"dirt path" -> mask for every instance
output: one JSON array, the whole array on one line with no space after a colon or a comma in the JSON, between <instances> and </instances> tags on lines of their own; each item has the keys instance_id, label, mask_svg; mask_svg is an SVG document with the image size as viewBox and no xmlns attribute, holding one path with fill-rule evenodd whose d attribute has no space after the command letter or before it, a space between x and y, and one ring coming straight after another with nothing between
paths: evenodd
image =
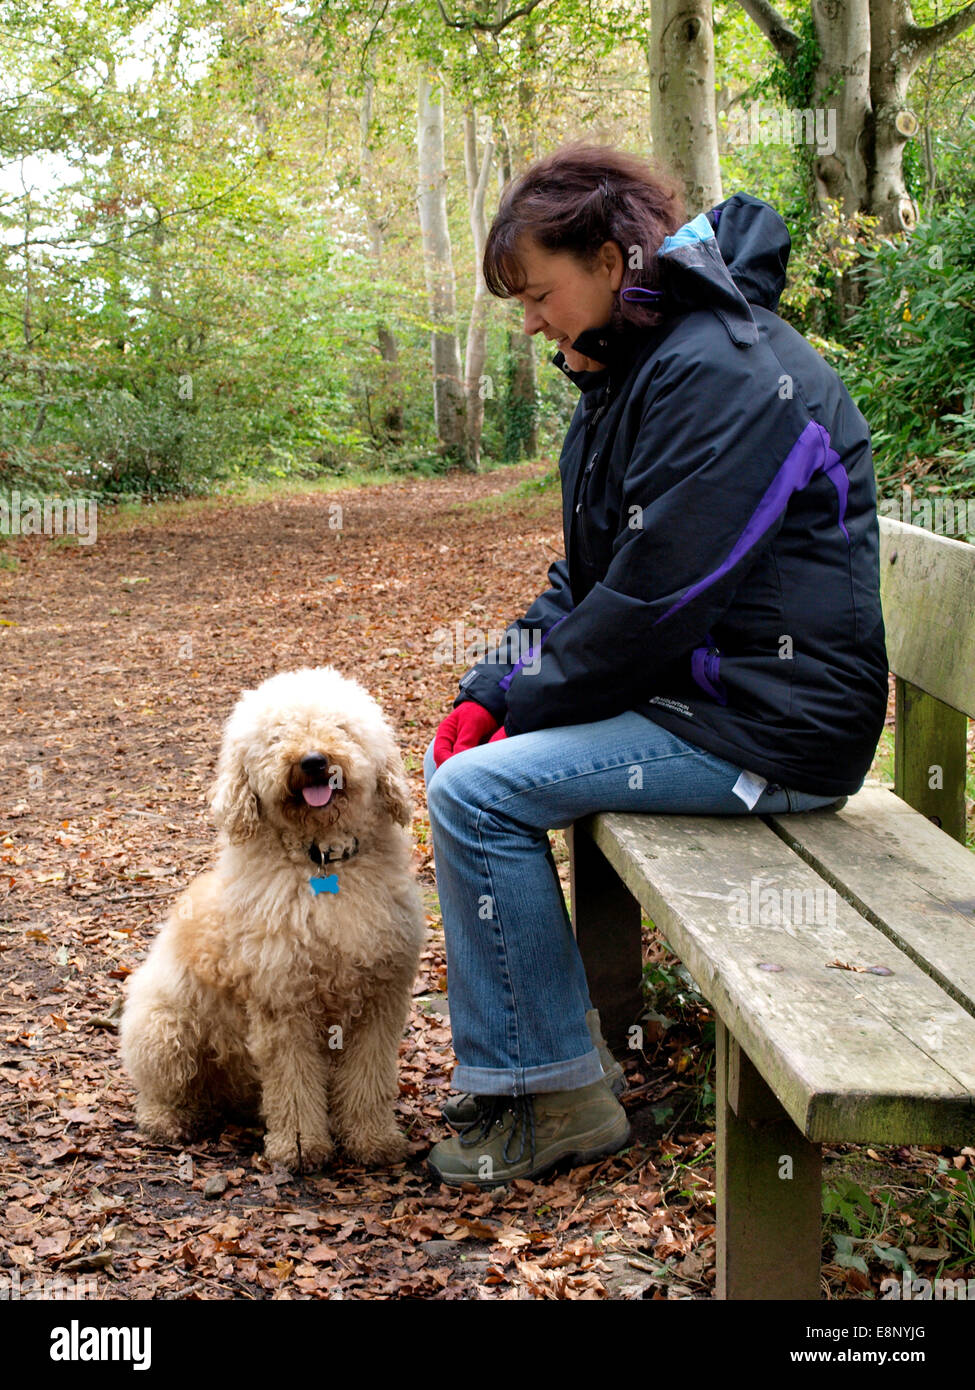
<instances>
[{"instance_id":1,"label":"dirt path","mask_svg":"<svg viewBox=\"0 0 975 1390\"><path fill-rule=\"evenodd\" d=\"M213 505L123 527L108 522L90 547L31 537L10 545L17 567L0 570L0 633L6 754L0 772L4 824L0 856L0 1193L0 1284L26 1291L56 1279L86 1280L97 1298L572 1297L710 1295L713 1225L708 1132L700 1125L661 1135L695 1092L666 1067L682 1046L675 1033L654 1073L636 1056L630 1070L637 1133L656 1142L595 1166L490 1194L449 1192L432 1184L422 1158L444 1131L439 1115L453 1064L448 1027L438 1009L445 973L423 801L421 757L467 666L434 661L438 627L501 628L536 595L561 544L558 493L514 500L497 496L542 471L536 465L480 477L421 480L251 505ZM258 1132L233 1130L185 1153L145 1143L134 1129L131 1088L119 1064L115 1029L125 976L137 965L175 894L209 861L215 839L204 808L223 723L239 692L278 670L330 662L360 680L382 701L409 763L417 806L417 869L430 906L432 936L401 1061L401 1115L413 1141L413 1161L383 1173L338 1166L319 1176L295 1178L263 1162ZM670 1195L659 1169L700 1197Z\"/></svg>"}]
</instances>

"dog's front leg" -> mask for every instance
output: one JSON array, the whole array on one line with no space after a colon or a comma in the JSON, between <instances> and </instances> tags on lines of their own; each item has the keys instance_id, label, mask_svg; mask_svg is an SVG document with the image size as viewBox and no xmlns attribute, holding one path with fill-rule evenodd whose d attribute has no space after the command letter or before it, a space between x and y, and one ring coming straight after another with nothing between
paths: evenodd
<instances>
[{"instance_id":1,"label":"dog's front leg","mask_svg":"<svg viewBox=\"0 0 975 1390\"><path fill-rule=\"evenodd\" d=\"M329 1062L322 1051L315 1019L309 1011L279 1012L254 1001L249 1007L248 1045L261 1077L262 1107L266 1123L265 1152L267 1158L296 1171L321 1167L330 1157L334 1146L330 1135L327 1092Z\"/></svg>"},{"instance_id":2,"label":"dog's front leg","mask_svg":"<svg viewBox=\"0 0 975 1390\"><path fill-rule=\"evenodd\" d=\"M392 1103L398 1093L398 1051L409 1011L411 986L415 973L415 964L410 973L383 987L382 991L367 999L360 1014L353 1018L344 1034L342 1048L334 1053L333 1068L330 1082L333 1125L344 1148L351 1157L368 1166L394 1163L406 1158L409 1143L396 1124Z\"/></svg>"}]
</instances>

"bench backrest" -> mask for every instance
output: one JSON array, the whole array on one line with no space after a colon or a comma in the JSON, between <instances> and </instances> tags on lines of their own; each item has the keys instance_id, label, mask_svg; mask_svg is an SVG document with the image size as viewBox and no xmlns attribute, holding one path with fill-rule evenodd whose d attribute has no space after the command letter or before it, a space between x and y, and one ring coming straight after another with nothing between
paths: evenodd
<instances>
[{"instance_id":1,"label":"bench backrest","mask_svg":"<svg viewBox=\"0 0 975 1390\"><path fill-rule=\"evenodd\" d=\"M896 676L895 792L964 844L968 716L975 716L975 547L881 515L880 516L881 589L890 668Z\"/></svg>"}]
</instances>

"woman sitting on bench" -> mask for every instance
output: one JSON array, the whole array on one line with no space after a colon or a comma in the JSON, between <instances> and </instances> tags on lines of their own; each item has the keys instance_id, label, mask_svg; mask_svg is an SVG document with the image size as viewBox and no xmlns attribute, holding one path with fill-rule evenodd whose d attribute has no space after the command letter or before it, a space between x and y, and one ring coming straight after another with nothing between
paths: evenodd
<instances>
[{"instance_id":1,"label":"woman sitting on bench","mask_svg":"<svg viewBox=\"0 0 975 1390\"><path fill-rule=\"evenodd\" d=\"M828 804L860 788L882 730L887 702L887 665L879 590L876 494L868 427L839 378L807 341L775 313L791 244L785 222L767 203L741 193L687 222L675 181L633 155L576 143L539 161L505 190L484 253L488 289L524 304L526 334L542 333L558 349L551 360L580 394L560 455L565 553L548 571L550 586L508 630L504 644L470 669L424 760L430 819L447 951L456 1090L466 1093L443 1110L458 1133L433 1147L429 1163L444 1182L489 1185L539 1174L564 1157L581 1163L624 1146L630 1128L612 1086L622 1075L603 1042L546 835L596 811L737 815L799 811Z\"/></svg>"}]
</instances>

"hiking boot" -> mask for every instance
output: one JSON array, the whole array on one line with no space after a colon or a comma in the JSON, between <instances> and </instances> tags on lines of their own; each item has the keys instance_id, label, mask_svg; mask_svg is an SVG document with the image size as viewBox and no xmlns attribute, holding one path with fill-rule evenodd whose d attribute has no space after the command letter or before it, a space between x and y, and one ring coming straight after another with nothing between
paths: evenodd
<instances>
[{"instance_id":1,"label":"hiking boot","mask_svg":"<svg viewBox=\"0 0 975 1390\"><path fill-rule=\"evenodd\" d=\"M593 1043L598 1049L604 1075L608 1080L615 1095L620 1098L626 1088L626 1084L624 1070L609 1048L602 1033L598 1009L592 1008L586 1014L587 1023Z\"/></svg>"},{"instance_id":2,"label":"hiking boot","mask_svg":"<svg viewBox=\"0 0 975 1390\"><path fill-rule=\"evenodd\" d=\"M602 1034L598 1011L595 1007L587 1012L586 1019L593 1045L598 1049L604 1075L609 1081L616 1096L621 1096L625 1090L626 1084L623 1068L610 1051ZM462 1093L456 1099L448 1100L441 1108L442 1117L453 1128L457 1129L474 1121L478 1112L477 1105L478 1097L472 1093Z\"/></svg>"},{"instance_id":3,"label":"hiking boot","mask_svg":"<svg viewBox=\"0 0 975 1390\"><path fill-rule=\"evenodd\" d=\"M477 1098L477 1117L454 1135L434 1146L427 1159L428 1166L443 1183L453 1186L470 1183L489 1189L517 1178L536 1178L567 1157L575 1164L585 1163L623 1148L630 1138L630 1125L605 1076L587 1086L566 1091L537 1093L523 1096L486 1096Z\"/></svg>"}]
</instances>

